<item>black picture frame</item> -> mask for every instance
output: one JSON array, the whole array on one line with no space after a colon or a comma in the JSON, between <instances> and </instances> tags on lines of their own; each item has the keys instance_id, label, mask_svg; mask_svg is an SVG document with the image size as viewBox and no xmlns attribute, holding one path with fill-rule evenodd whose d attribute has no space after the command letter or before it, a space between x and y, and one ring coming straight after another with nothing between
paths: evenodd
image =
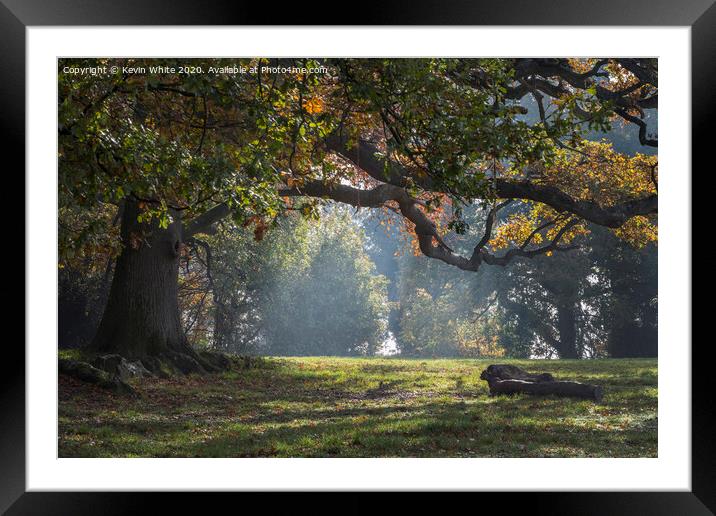
<instances>
[{"instance_id":1,"label":"black picture frame","mask_svg":"<svg viewBox=\"0 0 716 516\"><path fill-rule=\"evenodd\" d=\"M341 15L335 4L284 3L279 6L257 2L217 0L203 4L195 0L0 0L0 93L2 140L7 149L3 156L18 158L12 173L17 181L8 197L23 199L24 183L19 172L24 168L25 129L25 31L28 26L145 25L514 25L691 26L692 55L692 144L694 169L707 164L708 133L716 99L716 7L713 0L548 0L540 2L525 0L482 1L461 0L448 3L431 0L406 2L382 0L378 5L356 4ZM510 505L528 503L531 513L560 514L712 514L716 512L715 439L716 431L707 356L710 341L692 344L692 488L691 492L509 493ZM25 487L25 352L16 341L6 340L3 356L8 364L0 378L0 510L14 515L35 514L116 514L143 512L151 507L148 498L159 499L165 513L178 506L188 510L195 502L206 508L205 501L198 501L184 493L27 493ZM372 500L353 493L355 500L344 507L361 512L375 509ZM236 500L234 508L247 510L251 505L245 492L219 495ZM469 506L485 507L483 499L505 497L499 493L480 493L478 502L468 501ZM268 493L259 503L279 504L284 498ZM411 504L422 505L423 495L414 494ZM293 494L290 503L295 508L303 495Z\"/></svg>"}]
</instances>

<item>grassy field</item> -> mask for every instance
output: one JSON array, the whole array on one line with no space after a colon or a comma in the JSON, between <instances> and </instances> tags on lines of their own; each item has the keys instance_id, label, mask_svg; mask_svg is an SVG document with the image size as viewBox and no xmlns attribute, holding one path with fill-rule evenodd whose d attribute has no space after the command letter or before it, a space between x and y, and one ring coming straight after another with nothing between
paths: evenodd
<instances>
[{"instance_id":1,"label":"grassy field","mask_svg":"<svg viewBox=\"0 0 716 516\"><path fill-rule=\"evenodd\" d=\"M121 397L61 375L59 383L59 457L547 457L653 457L657 455L657 360L523 361L502 360L532 371L548 371L557 377L604 385L604 402L522 396L489 398L486 382L479 380L480 371L496 360L440 359L435 360L378 358L363 359L312 357L259 359L220 375L135 380L131 382L141 394L139 400Z\"/></svg>"}]
</instances>

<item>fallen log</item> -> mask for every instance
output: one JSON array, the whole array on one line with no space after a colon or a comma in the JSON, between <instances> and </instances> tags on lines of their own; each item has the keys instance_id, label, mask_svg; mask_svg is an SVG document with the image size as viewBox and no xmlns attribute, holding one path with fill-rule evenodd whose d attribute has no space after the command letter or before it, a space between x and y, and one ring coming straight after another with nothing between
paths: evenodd
<instances>
[{"instance_id":1,"label":"fallen log","mask_svg":"<svg viewBox=\"0 0 716 516\"><path fill-rule=\"evenodd\" d=\"M573 397L585 399L592 399L600 403L603 396L603 389L599 386L570 381L556 381L550 373L535 374L529 373L515 366L507 365L491 365L481 373L480 378L487 381L490 389L490 395L524 393L534 395L553 395L567 397Z\"/></svg>"},{"instance_id":2,"label":"fallen log","mask_svg":"<svg viewBox=\"0 0 716 516\"><path fill-rule=\"evenodd\" d=\"M577 382L569 381L533 382L521 380L493 380L490 384L490 395L523 393L535 395L554 395L566 397L573 397L601 401L603 395L601 387Z\"/></svg>"},{"instance_id":3,"label":"fallen log","mask_svg":"<svg viewBox=\"0 0 716 516\"><path fill-rule=\"evenodd\" d=\"M554 381L554 377L549 373L541 373L537 374L529 373L518 367L513 365L501 364L489 365L486 370L481 375L481 379L487 379L487 376L502 380L520 380L536 382Z\"/></svg>"}]
</instances>

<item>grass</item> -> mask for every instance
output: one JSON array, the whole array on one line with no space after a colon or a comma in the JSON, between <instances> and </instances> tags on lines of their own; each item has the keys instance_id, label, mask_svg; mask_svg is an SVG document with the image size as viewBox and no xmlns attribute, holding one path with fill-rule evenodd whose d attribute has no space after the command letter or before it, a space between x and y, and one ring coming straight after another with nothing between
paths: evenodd
<instances>
[{"instance_id":1,"label":"grass","mask_svg":"<svg viewBox=\"0 0 716 516\"><path fill-rule=\"evenodd\" d=\"M486 383L478 378L481 371L495 360L307 357L262 359L220 375L176 377L169 379L139 379L132 382L142 395L140 399L124 398L60 375L59 394L59 457L611 457L655 457L657 453L657 361L652 359L568 361L502 360L532 371L548 371L557 377L603 385L605 392L603 403L551 397L489 397Z\"/></svg>"}]
</instances>

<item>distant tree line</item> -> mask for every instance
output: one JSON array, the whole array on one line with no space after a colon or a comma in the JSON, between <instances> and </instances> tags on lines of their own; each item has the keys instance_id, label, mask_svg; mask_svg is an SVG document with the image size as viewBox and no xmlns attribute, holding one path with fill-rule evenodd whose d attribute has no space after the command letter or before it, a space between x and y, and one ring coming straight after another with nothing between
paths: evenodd
<instances>
[{"instance_id":1,"label":"distant tree line","mask_svg":"<svg viewBox=\"0 0 716 516\"><path fill-rule=\"evenodd\" d=\"M224 224L215 235L192 240L181 254L179 292L182 322L192 346L242 354L369 356L380 351L390 332L402 356L525 357L577 358L657 356L657 248L653 242L638 248L615 236L611 231L594 226L578 250L516 261L508 267L483 269L475 275L413 253L409 241L390 217L363 217L334 207L315 220L289 215L258 234L255 229ZM111 277L111 259L60 269L60 344L74 346L89 343L97 326Z\"/></svg>"},{"instance_id":2,"label":"distant tree line","mask_svg":"<svg viewBox=\"0 0 716 516\"><path fill-rule=\"evenodd\" d=\"M516 262L505 269L487 269L475 275L463 273L422 257L408 255L399 259L399 300L393 326L402 354L412 356L479 356L502 355L523 358L536 357L559 358L633 357L656 356L658 343L657 248L653 243L638 250L606 231L596 229L580 250Z\"/></svg>"}]
</instances>

